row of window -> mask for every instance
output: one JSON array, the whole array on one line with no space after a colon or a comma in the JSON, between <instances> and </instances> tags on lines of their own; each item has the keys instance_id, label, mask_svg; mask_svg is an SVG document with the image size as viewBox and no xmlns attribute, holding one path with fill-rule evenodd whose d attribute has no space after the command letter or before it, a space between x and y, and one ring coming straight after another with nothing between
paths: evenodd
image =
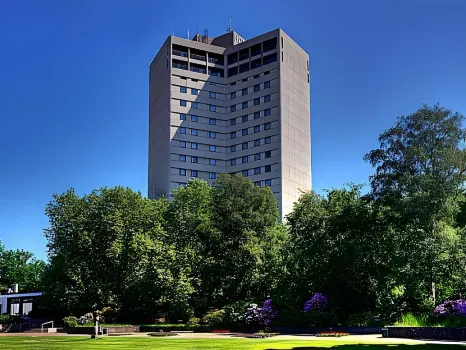
<instances>
[{"instance_id":1,"label":"row of window","mask_svg":"<svg viewBox=\"0 0 466 350\"><path fill-rule=\"evenodd\" d=\"M238 66L234 66L228 69L227 74L228 72L227 76L230 77L255 69L259 68L265 65L273 63L277 61L277 53L276 53L256 59L250 62L246 62Z\"/></svg>"},{"instance_id":2,"label":"row of window","mask_svg":"<svg viewBox=\"0 0 466 350\"><path fill-rule=\"evenodd\" d=\"M271 136L263 138L264 142L262 143L261 142L262 139L257 139L253 141L253 147L257 147L261 145L262 144L269 144L271 143ZM179 147L182 148L187 148L187 146L188 142L184 141L179 141ZM241 145L241 149L244 150L249 148L249 142L243 142ZM198 145L199 146L197 142L190 142L190 148L193 149L198 149ZM230 146L230 151L232 152L236 152L240 145L234 145ZM216 146L214 145L209 145L209 151L212 152L216 152Z\"/></svg>"},{"instance_id":3,"label":"row of window","mask_svg":"<svg viewBox=\"0 0 466 350\"><path fill-rule=\"evenodd\" d=\"M249 88L244 88L241 90L235 91L230 93L230 98L233 99L239 96L239 92L241 91L241 96L243 96L248 95L249 91ZM191 92L191 95L199 95L200 90L196 88L190 88ZM187 93L189 89L185 86L180 86L180 93ZM209 97L212 98L216 99L217 97L217 93L215 92L209 91ZM271 81L267 81L263 83L264 87L264 89L270 88L271 84ZM256 92L260 91L260 84L255 84L253 87L253 91Z\"/></svg>"},{"instance_id":4,"label":"row of window","mask_svg":"<svg viewBox=\"0 0 466 350\"><path fill-rule=\"evenodd\" d=\"M241 130L241 136L245 136L249 134L249 128L245 128ZM254 133L262 132L261 131L261 125L257 125L253 127ZM270 130L271 128L271 122L268 122L264 124L263 125L264 130ZM230 138L232 139L236 138L238 133L237 131L234 131L230 133Z\"/></svg>"},{"instance_id":5,"label":"row of window","mask_svg":"<svg viewBox=\"0 0 466 350\"><path fill-rule=\"evenodd\" d=\"M242 175L246 177L250 175L260 175L262 172L262 167L256 167L252 169L247 169L242 171ZM187 176L189 170L180 168L179 170L178 168L178 172L180 176ZM199 170L190 170L190 176L193 177L198 177ZM216 173L213 172L209 172L209 179L216 179ZM270 172L271 170L271 166L269 165L265 167L265 172Z\"/></svg>"},{"instance_id":6,"label":"row of window","mask_svg":"<svg viewBox=\"0 0 466 350\"><path fill-rule=\"evenodd\" d=\"M272 109L268 108L263 110L263 116L266 117L271 115L271 110ZM193 122L198 122L199 120L199 116L194 115L190 115L190 120ZM240 117L242 123L247 122L249 119L249 115L245 115ZM213 118L209 118L209 125L216 125L217 123L217 119ZM189 115L182 113L180 113L180 120L187 120L187 119ZM254 115L254 119L258 119L261 117L261 113L262 112L258 111L253 114ZM234 118L230 119L230 125L232 126L237 124L237 118Z\"/></svg>"},{"instance_id":7,"label":"row of window","mask_svg":"<svg viewBox=\"0 0 466 350\"><path fill-rule=\"evenodd\" d=\"M225 86L223 87L229 86L233 86L237 84L237 83L246 82L249 80L256 79L262 76L268 75L272 72L270 71L265 71L265 72L257 74L253 76L248 77L241 80L236 81L229 84L224 84L212 82L208 82L204 80L201 79L200 81L208 84L214 86ZM186 80L189 78L181 76L177 75L173 75L178 77L182 80ZM189 79L193 82L199 82L199 79L191 78Z\"/></svg>"},{"instance_id":8,"label":"row of window","mask_svg":"<svg viewBox=\"0 0 466 350\"><path fill-rule=\"evenodd\" d=\"M216 112L217 111L217 107L218 106L209 104L208 106L208 110L212 112ZM199 109L199 103L195 101L191 102L191 108L194 109ZM249 107L249 102L251 101L246 101L241 103L241 109L245 109ZM262 103L266 103L271 101L271 95L266 95L262 98L264 98L264 102ZM253 106L256 106L260 104L260 98L256 98L253 100ZM185 100L179 100L180 106L185 107L187 107L187 101ZM235 112L237 109L237 105L234 105L230 106L230 112Z\"/></svg>"},{"instance_id":9,"label":"row of window","mask_svg":"<svg viewBox=\"0 0 466 350\"><path fill-rule=\"evenodd\" d=\"M262 159L262 153L256 153L256 154L249 156L244 156L240 158L235 158L230 160L230 165L233 166L239 164L241 164L237 161L241 159L241 163L248 163L250 157L253 157L254 161L257 161ZM179 155L179 161L182 162L187 162L188 157L185 155ZM191 163L198 163L198 159L199 160L197 156L189 156ZM209 165L217 166L217 160L212 158L209 158ZM265 151L264 154L264 158L267 159L271 158L271 151ZM269 165L265 167L265 172L270 172L271 170L271 166Z\"/></svg>"},{"instance_id":10,"label":"row of window","mask_svg":"<svg viewBox=\"0 0 466 350\"><path fill-rule=\"evenodd\" d=\"M263 181L256 181L254 183L255 186L262 187L262 182L264 183L264 186L268 186L268 187L272 186L272 181L271 179L267 179ZM186 187L187 184L185 183L177 183L181 186Z\"/></svg>"},{"instance_id":11,"label":"row of window","mask_svg":"<svg viewBox=\"0 0 466 350\"><path fill-rule=\"evenodd\" d=\"M190 131L190 135L197 136L198 136L199 130L197 129L189 129ZM180 127L179 130L180 130L180 134L187 134L188 128L184 127ZM210 131L208 132L209 138L215 139L216 137L216 132Z\"/></svg>"},{"instance_id":12,"label":"row of window","mask_svg":"<svg viewBox=\"0 0 466 350\"><path fill-rule=\"evenodd\" d=\"M179 175L182 176L186 176L187 174L187 169L178 169L179 171ZM191 170L191 177L198 177L198 170ZM216 179L216 173L210 172L209 175L209 179Z\"/></svg>"}]
</instances>

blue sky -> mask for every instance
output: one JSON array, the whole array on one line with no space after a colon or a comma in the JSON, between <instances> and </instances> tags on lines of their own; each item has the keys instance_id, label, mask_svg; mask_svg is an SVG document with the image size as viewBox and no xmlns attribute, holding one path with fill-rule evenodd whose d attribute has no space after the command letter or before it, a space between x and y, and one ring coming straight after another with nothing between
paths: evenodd
<instances>
[{"instance_id":1,"label":"blue sky","mask_svg":"<svg viewBox=\"0 0 466 350\"><path fill-rule=\"evenodd\" d=\"M61 193L72 186L81 194L102 186L124 185L147 194L148 104L148 67L153 57L168 35L186 36L208 28L210 37L222 34L228 28L229 17L233 17L233 29L248 39L280 26L311 55L311 109L313 184L315 190L342 186L345 182L366 183L372 170L362 159L364 154L377 146L377 135L394 123L396 116L413 112L424 103L442 105L466 115L466 0L310 1L267 1L177 1L59 0L29 1L1 1L0 20L0 238L8 248L22 248L34 252L40 258L46 258L43 230L48 224L44 209L54 193Z\"/></svg>"}]
</instances>

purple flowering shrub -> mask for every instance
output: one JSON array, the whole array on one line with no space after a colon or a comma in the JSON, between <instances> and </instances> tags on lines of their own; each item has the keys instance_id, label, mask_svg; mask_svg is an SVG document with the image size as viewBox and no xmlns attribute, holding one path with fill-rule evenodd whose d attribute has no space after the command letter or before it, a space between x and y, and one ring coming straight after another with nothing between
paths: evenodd
<instances>
[{"instance_id":1,"label":"purple flowering shrub","mask_svg":"<svg viewBox=\"0 0 466 350\"><path fill-rule=\"evenodd\" d=\"M272 320L278 316L278 312L273 309L271 305L273 300L267 299L264 303L262 307L259 308L257 304L251 304L243 315L242 319L246 324L250 328L266 327L270 325Z\"/></svg>"},{"instance_id":2,"label":"purple flowering shrub","mask_svg":"<svg viewBox=\"0 0 466 350\"><path fill-rule=\"evenodd\" d=\"M455 315L462 316L466 316L466 300L462 299L457 299L459 300L447 300L443 303L439 305L434 309L434 313L440 316L450 316Z\"/></svg>"},{"instance_id":3,"label":"purple flowering shrub","mask_svg":"<svg viewBox=\"0 0 466 350\"><path fill-rule=\"evenodd\" d=\"M310 299L306 301L304 307L303 311L306 313L312 311L320 311L320 312L324 311L327 307L328 301L328 297L324 294L319 293L315 293Z\"/></svg>"}]
</instances>

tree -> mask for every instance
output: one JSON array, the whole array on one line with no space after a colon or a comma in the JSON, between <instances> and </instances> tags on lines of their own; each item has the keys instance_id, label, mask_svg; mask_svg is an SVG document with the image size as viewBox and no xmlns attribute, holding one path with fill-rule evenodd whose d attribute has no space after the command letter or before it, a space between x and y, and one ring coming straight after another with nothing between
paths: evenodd
<instances>
[{"instance_id":1,"label":"tree","mask_svg":"<svg viewBox=\"0 0 466 350\"><path fill-rule=\"evenodd\" d=\"M466 133L462 126L464 118L461 114L452 112L438 105L431 107L425 105L412 115L399 117L395 126L387 130L379 136L380 147L370 152L363 158L376 168L375 174L370 178L373 198L381 205L386 206L392 223L397 229L403 252L405 265L409 267L410 278L418 286L423 286L428 290L431 300L435 303L435 284L440 282L438 268L439 248L446 239L451 236L448 229L444 231L445 225L453 225L455 214L458 210L457 199L462 192L466 175L466 154L463 145Z\"/></svg>"},{"instance_id":2,"label":"tree","mask_svg":"<svg viewBox=\"0 0 466 350\"><path fill-rule=\"evenodd\" d=\"M21 291L24 292L40 291L42 286L41 281L45 268L45 262L36 259L32 253L22 250L6 250L0 240L0 290L8 289L14 284L18 284Z\"/></svg>"}]
</instances>

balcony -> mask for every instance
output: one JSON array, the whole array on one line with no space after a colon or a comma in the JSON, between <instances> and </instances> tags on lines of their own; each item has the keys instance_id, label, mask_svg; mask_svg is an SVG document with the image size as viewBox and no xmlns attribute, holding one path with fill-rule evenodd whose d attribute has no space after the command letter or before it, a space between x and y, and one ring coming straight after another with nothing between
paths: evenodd
<instances>
[{"instance_id":1,"label":"balcony","mask_svg":"<svg viewBox=\"0 0 466 350\"><path fill-rule=\"evenodd\" d=\"M206 73L206 69L204 68L192 66L190 67L190 71L194 72L201 73L205 74Z\"/></svg>"},{"instance_id":2,"label":"balcony","mask_svg":"<svg viewBox=\"0 0 466 350\"><path fill-rule=\"evenodd\" d=\"M172 54L178 56L182 57L186 57L187 59L188 55L187 52L176 50L172 50Z\"/></svg>"},{"instance_id":3,"label":"balcony","mask_svg":"<svg viewBox=\"0 0 466 350\"><path fill-rule=\"evenodd\" d=\"M221 59L210 57L208 59L209 64L210 63L212 63L218 65L224 65L224 61Z\"/></svg>"},{"instance_id":4,"label":"balcony","mask_svg":"<svg viewBox=\"0 0 466 350\"><path fill-rule=\"evenodd\" d=\"M206 61L206 56L202 56L197 54L191 53L190 56L193 60L194 59L201 61Z\"/></svg>"},{"instance_id":5,"label":"balcony","mask_svg":"<svg viewBox=\"0 0 466 350\"><path fill-rule=\"evenodd\" d=\"M172 63L172 67L175 68L181 69L183 70L187 70L188 68L187 64L183 62L178 62L180 61L176 62L175 61Z\"/></svg>"}]
</instances>

